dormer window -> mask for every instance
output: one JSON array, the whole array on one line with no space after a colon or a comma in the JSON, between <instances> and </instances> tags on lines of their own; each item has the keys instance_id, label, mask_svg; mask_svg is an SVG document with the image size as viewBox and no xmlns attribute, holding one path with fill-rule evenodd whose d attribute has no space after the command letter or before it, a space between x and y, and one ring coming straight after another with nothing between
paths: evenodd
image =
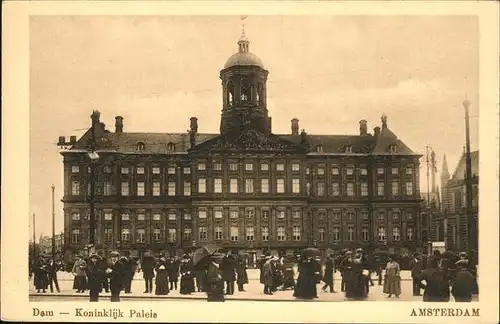
<instances>
[{"instance_id":1,"label":"dormer window","mask_svg":"<svg viewBox=\"0 0 500 324\"><path fill-rule=\"evenodd\" d=\"M167 150L171 152L175 151L175 144L171 142L170 141L167 145Z\"/></svg>"},{"instance_id":2,"label":"dormer window","mask_svg":"<svg viewBox=\"0 0 500 324\"><path fill-rule=\"evenodd\" d=\"M352 153L352 147L353 146L349 145L345 147L345 153Z\"/></svg>"},{"instance_id":3,"label":"dormer window","mask_svg":"<svg viewBox=\"0 0 500 324\"><path fill-rule=\"evenodd\" d=\"M389 146L389 152L394 153L398 152L397 151L397 145L393 144Z\"/></svg>"},{"instance_id":4,"label":"dormer window","mask_svg":"<svg viewBox=\"0 0 500 324\"><path fill-rule=\"evenodd\" d=\"M317 145L316 148L316 152L322 153L323 151L323 146L321 145Z\"/></svg>"},{"instance_id":5,"label":"dormer window","mask_svg":"<svg viewBox=\"0 0 500 324\"><path fill-rule=\"evenodd\" d=\"M137 150L140 151L144 151L145 149L145 144L142 142L138 142L137 145Z\"/></svg>"}]
</instances>

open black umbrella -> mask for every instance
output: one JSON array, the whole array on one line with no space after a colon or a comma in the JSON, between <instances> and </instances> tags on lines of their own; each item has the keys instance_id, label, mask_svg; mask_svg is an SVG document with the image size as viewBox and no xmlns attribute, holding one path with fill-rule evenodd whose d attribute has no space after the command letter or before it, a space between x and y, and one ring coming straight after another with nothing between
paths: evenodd
<instances>
[{"instance_id":1,"label":"open black umbrella","mask_svg":"<svg viewBox=\"0 0 500 324\"><path fill-rule=\"evenodd\" d=\"M214 244L207 244L207 245L196 250L193 254L192 261L193 259L193 268L197 268L198 269L208 262L210 256L221 249L221 248Z\"/></svg>"},{"instance_id":2,"label":"open black umbrella","mask_svg":"<svg viewBox=\"0 0 500 324\"><path fill-rule=\"evenodd\" d=\"M303 250L302 256L306 258L309 257L321 256L321 253L319 249L315 248L307 248Z\"/></svg>"}]
</instances>

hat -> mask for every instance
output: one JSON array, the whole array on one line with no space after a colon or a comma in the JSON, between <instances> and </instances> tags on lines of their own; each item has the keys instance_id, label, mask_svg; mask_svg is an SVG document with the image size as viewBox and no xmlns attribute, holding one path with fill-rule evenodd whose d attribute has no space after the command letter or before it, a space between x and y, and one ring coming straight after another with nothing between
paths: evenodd
<instances>
[{"instance_id":1,"label":"hat","mask_svg":"<svg viewBox=\"0 0 500 324\"><path fill-rule=\"evenodd\" d=\"M99 257L99 255L95 253L91 253L89 257L90 259L94 258L98 259Z\"/></svg>"},{"instance_id":2,"label":"hat","mask_svg":"<svg viewBox=\"0 0 500 324\"><path fill-rule=\"evenodd\" d=\"M467 257L467 253L465 252L460 252L459 257Z\"/></svg>"},{"instance_id":3,"label":"hat","mask_svg":"<svg viewBox=\"0 0 500 324\"><path fill-rule=\"evenodd\" d=\"M110 257L119 257L120 255L117 251L113 251L110 253Z\"/></svg>"},{"instance_id":4,"label":"hat","mask_svg":"<svg viewBox=\"0 0 500 324\"><path fill-rule=\"evenodd\" d=\"M270 255L266 255L265 257L265 261L266 260L272 259L272 256Z\"/></svg>"}]
</instances>

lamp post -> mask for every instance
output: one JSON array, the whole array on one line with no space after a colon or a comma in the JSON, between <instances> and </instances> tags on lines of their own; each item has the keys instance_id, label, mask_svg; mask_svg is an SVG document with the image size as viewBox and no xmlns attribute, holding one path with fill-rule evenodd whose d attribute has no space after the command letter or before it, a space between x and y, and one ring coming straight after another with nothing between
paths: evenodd
<instances>
[{"instance_id":1,"label":"lamp post","mask_svg":"<svg viewBox=\"0 0 500 324\"><path fill-rule=\"evenodd\" d=\"M55 258L56 252L56 247L55 228L55 208L54 197L55 191L55 187L52 183L51 190L52 188L52 258Z\"/></svg>"},{"instance_id":2,"label":"lamp post","mask_svg":"<svg viewBox=\"0 0 500 324\"><path fill-rule=\"evenodd\" d=\"M471 180L472 176L471 166L470 143L469 112L470 102L467 98L463 101L463 105L465 112L465 128L466 144L465 151L466 173L465 177L466 193L466 205L467 227L468 249L470 251L477 251L476 241L477 237L476 223L472 214L472 184Z\"/></svg>"},{"instance_id":3,"label":"lamp post","mask_svg":"<svg viewBox=\"0 0 500 324\"><path fill-rule=\"evenodd\" d=\"M36 258L36 249L35 232L35 214L34 212L32 216L33 224L33 260L37 259Z\"/></svg>"}]
</instances>

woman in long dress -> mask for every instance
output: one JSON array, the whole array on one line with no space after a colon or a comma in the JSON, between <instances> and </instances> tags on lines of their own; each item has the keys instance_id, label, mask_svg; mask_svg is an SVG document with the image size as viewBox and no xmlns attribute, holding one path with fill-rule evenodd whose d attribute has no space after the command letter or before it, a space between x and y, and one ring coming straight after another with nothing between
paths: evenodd
<instances>
[{"instance_id":1,"label":"woman in long dress","mask_svg":"<svg viewBox=\"0 0 500 324\"><path fill-rule=\"evenodd\" d=\"M190 294L194 292L195 291L194 286L194 276L192 272L192 266L190 261L189 256L185 256L181 261L180 268L181 277L180 284L180 294Z\"/></svg>"},{"instance_id":2,"label":"woman in long dress","mask_svg":"<svg viewBox=\"0 0 500 324\"><path fill-rule=\"evenodd\" d=\"M77 256L77 260L75 262L73 266L72 273L73 273L75 277L74 278L73 289L76 289L76 293L84 293L87 288L87 282L86 273L87 265L85 261L81 256Z\"/></svg>"},{"instance_id":3,"label":"woman in long dress","mask_svg":"<svg viewBox=\"0 0 500 324\"><path fill-rule=\"evenodd\" d=\"M313 262L311 257L307 257L309 258L304 258L300 265L299 270L299 275L297 280L297 284L294 291L294 297L304 299L312 299L316 297L316 290L317 278L315 274L316 266Z\"/></svg>"},{"instance_id":4,"label":"woman in long dress","mask_svg":"<svg viewBox=\"0 0 500 324\"><path fill-rule=\"evenodd\" d=\"M388 262L386 266L385 277L384 283L383 292L388 295L389 299L393 294L397 299L401 293L401 287L400 268L399 264L394 260L393 256L389 256Z\"/></svg>"},{"instance_id":5,"label":"woman in long dress","mask_svg":"<svg viewBox=\"0 0 500 324\"><path fill-rule=\"evenodd\" d=\"M354 300L363 300L367 298L368 292L366 283L368 279L369 267L365 256L363 250L358 249L354 257L348 256L345 262L346 267L347 271L346 290L346 298Z\"/></svg>"},{"instance_id":6,"label":"woman in long dress","mask_svg":"<svg viewBox=\"0 0 500 324\"><path fill-rule=\"evenodd\" d=\"M40 289L45 294L49 284L48 277L48 272L46 268L46 266L41 258L34 264L33 268L34 276L34 283L36 290L37 288L37 293L40 293Z\"/></svg>"},{"instance_id":7,"label":"woman in long dress","mask_svg":"<svg viewBox=\"0 0 500 324\"><path fill-rule=\"evenodd\" d=\"M169 291L169 284L167 266L166 259L162 256L155 267L156 274L155 285L155 295L168 295Z\"/></svg>"}]
</instances>

